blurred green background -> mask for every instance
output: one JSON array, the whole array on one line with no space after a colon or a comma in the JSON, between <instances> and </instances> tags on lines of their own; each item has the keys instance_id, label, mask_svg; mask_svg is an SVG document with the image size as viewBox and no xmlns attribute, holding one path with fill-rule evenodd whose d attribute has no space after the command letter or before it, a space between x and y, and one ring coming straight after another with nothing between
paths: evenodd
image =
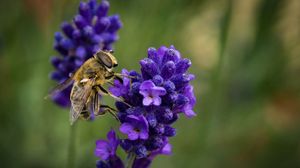
<instances>
[{"instance_id":1,"label":"blurred green background","mask_svg":"<svg viewBox=\"0 0 300 168\"><path fill-rule=\"evenodd\" d=\"M175 126L178 132L176 137L172 138L173 152L172 156L160 156L155 159L152 167L179 168L202 167L206 168L227 167L300 167L300 21L300 0L220 0L216 1L202 0L111 0L110 14L119 13L124 26L119 33L120 39L115 45L115 53L120 65L117 72L123 68L139 69L138 61L146 56L147 48L174 44L183 56L192 60L193 65L189 72L196 74L196 79L193 83L197 100L196 110L198 116L190 120L182 116ZM42 99L55 83L48 78L48 73L54 69L49 63L50 56L58 54L52 49L54 32L59 30L60 23L64 20L71 20L77 10L78 0L0 0L0 108L0 163L1 167L66 167L69 147L70 126L68 120L68 109L61 109L50 101ZM78 122L74 142L76 147L74 160L76 167L95 167L96 158L93 154L96 139L104 138L108 130L118 124L108 115L93 122ZM112 105L112 99L105 99Z\"/></svg>"}]
</instances>

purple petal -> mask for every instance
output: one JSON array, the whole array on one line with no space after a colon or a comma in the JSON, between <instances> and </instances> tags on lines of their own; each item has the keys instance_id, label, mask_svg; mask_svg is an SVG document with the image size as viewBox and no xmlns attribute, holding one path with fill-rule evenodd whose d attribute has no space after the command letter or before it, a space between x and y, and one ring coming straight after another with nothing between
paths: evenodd
<instances>
[{"instance_id":1,"label":"purple petal","mask_svg":"<svg viewBox=\"0 0 300 168\"><path fill-rule=\"evenodd\" d=\"M164 81L164 79L159 75L155 75L152 79L153 83L157 86L162 85Z\"/></svg>"},{"instance_id":2,"label":"purple petal","mask_svg":"<svg viewBox=\"0 0 300 168\"><path fill-rule=\"evenodd\" d=\"M111 15L113 16L108 16L108 20L109 19L111 24L110 25L108 29L108 30L110 33L114 33L115 32L123 26L122 21L121 23L119 15Z\"/></svg>"},{"instance_id":3,"label":"purple petal","mask_svg":"<svg viewBox=\"0 0 300 168\"><path fill-rule=\"evenodd\" d=\"M129 132L128 135L128 139L131 140L135 140L139 138L139 136L138 132L137 132L133 130Z\"/></svg>"},{"instance_id":4,"label":"purple petal","mask_svg":"<svg viewBox=\"0 0 300 168\"><path fill-rule=\"evenodd\" d=\"M99 157L104 160L108 159L109 155L109 145L107 141L103 140L99 140L97 141L96 142L96 147L95 152L94 152L97 157Z\"/></svg>"},{"instance_id":5,"label":"purple petal","mask_svg":"<svg viewBox=\"0 0 300 168\"><path fill-rule=\"evenodd\" d=\"M143 116L139 116L139 118L143 127L142 131L143 130L144 130L148 131L149 127L147 119L142 115Z\"/></svg>"},{"instance_id":6,"label":"purple petal","mask_svg":"<svg viewBox=\"0 0 300 168\"><path fill-rule=\"evenodd\" d=\"M109 91L114 95L118 97L121 96L122 96L121 88L122 86L120 82L116 80L114 83L114 86L110 87L109 86Z\"/></svg>"},{"instance_id":7,"label":"purple petal","mask_svg":"<svg viewBox=\"0 0 300 168\"><path fill-rule=\"evenodd\" d=\"M148 48L148 58L152 59L155 63L159 65L160 64L160 60L161 58L157 56L157 50L155 48L151 47L152 48Z\"/></svg>"},{"instance_id":8,"label":"purple petal","mask_svg":"<svg viewBox=\"0 0 300 168\"><path fill-rule=\"evenodd\" d=\"M57 71L53 71L55 72L51 72L50 77L52 79L58 81L64 81L65 80L65 76L59 72Z\"/></svg>"},{"instance_id":9,"label":"purple petal","mask_svg":"<svg viewBox=\"0 0 300 168\"><path fill-rule=\"evenodd\" d=\"M136 123L140 121L140 118L138 116L132 115L128 115L127 118L130 123Z\"/></svg>"},{"instance_id":10,"label":"purple petal","mask_svg":"<svg viewBox=\"0 0 300 168\"><path fill-rule=\"evenodd\" d=\"M63 22L61 25L61 27L63 31L67 37L72 38L72 36L74 29L72 25L66 22Z\"/></svg>"},{"instance_id":11,"label":"purple petal","mask_svg":"<svg viewBox=\"0 0 300 168\"><path fill-rule=\"evenodd\" d=\"M97 16L101 18L102 17L107 15L109 8L110 5L108 1L107 0L103 0L103 2L102 0L97 10Z\"/></svg>"},{"instance_id":12,"label":"purple petal","mask_svg":"<svg viewBox=\"0 0 300 168\"><path fill-rule=\"evenodd\" d=\"M169 49L165 46L161 46L157 51L158 56L164 56L165 52Z\"/></svg>"},{"instance_id":13,"label":"purple petal","mask_svg":"<svg viewBox=\"0 0 300 168\"><path fill-rule=\"evenodd\" d=\"M159 155L160 154L167 155L171 155L172 149L171 143L170 145L168 142L165 142L165 144L162 148L151 153L152 154L148 157L152 160L153 160L155 156Z\"/></svg>"},{"instance_id":14,"label":"purple petal","mask_svg":"<svg viewBox=\"0 0 300 168\"><path fill-rule=\"evenodd\" d=\"M184 113L186 117L191 118L197 115L196 114L192 109L187 109L189 110L184 110Z\"/></svg>"},{"instance_id":15,"label":"purple petal","mask_svg":"<svg viewBox=\"0 0 300 168\"><path fill-rule=\"evenodd\" d=\"M176 69L175 63L173 61L169 61L165 63L162 68L161 72L161 76L165 79L169 79L174 73Z\"/></svg>"},{"instance_id":16,"label":"purple petal","mask_svg":"<svg viewBox=\"0 0 300 168\"><path fill-rule=\"evenodd\" d=\"M82 29L87 25L86 20L82 17L84 16L78 15L77 14L74 18L74 22L76 26L78 29Z\"/></svg>"},{"instance_id":17,"label":"purple petal","mask_svg":"<svg viewBox=\"0 0 300 168\"><path fill-rule=\"evenodd\" d=\"M176 64L176 72L177 74L181 73L185 73L187 70L191 65L192 64L190 60L185 58L181 60Z\"/></svg>"},{"instance_id":18,"label":"purple petal","mask_svg":"<svg viewBox=\"0 0 300 168\"><path fill-rule=\"evenodd\" d=\"M95 34L95 35L91 37L91 41L97 46L100 45L98 44L103 42L103 40L102 36L98 35ZM94 51L96 52L99 50Z\"/></svg>"},{"instance_id":19,"label":"purple petal","mask_svg":"<svg viewBox=\"0 0 300 168\"><path fill-rule=\"evenodd\" d=\"M177 97L176 101L175 102L175 106L177 107L181 107L179 106L183 107L183 106L188 104L189 102L189 98L181 94L180 93Z\"/></svg>"},{"instance_id":20,"label":"purple petal","mask_svg":"<svg viewBox=\"0 0 300 168\"><path fill-rule=\"evenodd\" d=\"M78 46L80 47L77 47L75 54L76 52L76 56L78 56L80 58L84 59L87 53L86 52L85 48L82 46Z\"/></svg>"},{"instance_id":21,"label":"purple petal","mask_svg":"<svg viewBox=\"0 0 300 168\"><path fill-rule=\"evenodd\" d=\"M158 63L155 63L152 59L146 58L140 61L140 62L142 74L148 75L144 77L148 77L150 76L151 78L156 75L159 74L159 68L157 64Z\"/></svg>"},{"instance_id":22,"label":"purple petal","mask_svg":"<svg viewBox=\"0 0 300 168\"><path fill-rule=\"evenodd\" d=\"M134 129L132 125L128 123L123 123L120 127L119 129L122 133L127 134Z\"/></svg>"},{"instance_id":23,"label":"purple petal","mask_svg":"<svg viewBox=\"0 0 300 168\"><path fill-rule=\"evenodd\" d=\"M109 27L110 23L109 19L105 17L98 19L94 27L96 33L99 34L103 32Z\"/></svg>"},{"instance_id":24,"label":"purple petal","mask_svg":"<svg viewBox=\"0 0 300 168\"><path fill-rule=\"evenodd\" d=\"M164 84L164 87L168 93L170 93L174 91L176 89L174 83L170 81L166 81Z\"/></svg>"},{"instance_id":25,"label":"purple petal","mask_svg":"<svg viewBox=\"0 0 300 168\"><path fill-rule=\"evenodd\" d=\"M168 125L166 125L164 129L165 131L164 132L164 136L171 137L175 136L176 134L176 129Z\"/></svg>"},{"instance_id":26,"label":"purple petal","mask_svg":"<svg viewBox=\"0 0 300 168\"><path fill-rule=\"evenodd\" d=\"M95 34L93 27L92 27L88 25L89 26L85 26L83 29L83 33L85 36L90 38L93 37L94 33Z\"/></svg>"},{"instance_id":27,"label":"purple petal","mask_svg":"<svg viewBox=\"0 0 300 168\"><path fill-rule=\"evenodd\" d=\"M189 82L195 78L196 77L192 74L177 74L179 75L172 76L170 80L173 82L177 90L178 90L188 85Z\"/></svg>"},{"instance_id":28,"label":"purple petal","mask_svg":"<svg viewBox=\"0 0 300 168\"><path fill-rule=\"evenodd\" d=\"M140 90L148 90L152 88L153 87L155 87L154 83L150 80L147 80L143 82L140 87Z\"/></svg>"},{"instance_id":29,"label":"purple petal","mask_svg":"<svg viewBox=\"0 0 300 168\"><path fill-rule=\"evenodd\" d=\"M177 62L180 58L180 53L176 50L171 48L167 50L166 51L163 58L162 62L163 64L169 61Z\"/></svg>"},{"instance_id":30,"label":"purple petal","mask_svg":"<svg viewBox=\"0 0 300 168\"><path fill-rule=\"evenodd\" d=\"M184 95L188 97L189 99L190 104L193 106L194 106L196 102L196 98L193 91L193 86L192 85L188 85L188 86L184 88Z\"/></svg>"},{"instance_id":31,"label":"purple petal","mask_svg":"<svg viewBox=\"0 0 300 168\"><path fill-rule=\"evenodd\" d=\"M54 56L56 57L52 57L50 60L52 64L55 68L58 68L59 64L62 62L61 58Z\"/></svg>"},{"instance_id":32,"label":"purple petal","mask_svg":"<svg viewBox=\"0 0 300 168\"><path fill-rule=\"evenodd\" d=\"M152 97L146 96L148 97L144 97L143 101L143 105L148 106L152 104L150 103L152 103L154 99L150 98Z\"/></svg>"},{"instance_id":33,"label":"purple petal","mask_svg":"<svg viewBox=\"0 0 300 168\"><path fill-rule=\"evenodd\" d=\"M60 42L63 38L63 36L61 32L55 32L54 37L57 42Z\"/></svg>"},{"instance_id":34,"label":"purple petal","mask_svg":"<svg viewBox=\"0 0 300 168\"><path fill-rule=\"evenodd\" d=\"M115 141L116 139L116 135L113 129L112 130L108 132L107 137L108 140L111 141Z\"/></svg>"},{"instance_id":35,"label":"purple petal","mask_svg":"<svg viewBox=\"0 0 300 168\"><path fill-rule=\"evenodd\" d=\"M123 77L123 82L124 86L130 86L130 79L127 77ZM129 73L127 69L122 69L122 74L127 75L129 75Z\"/></svg>"},{"instance_id":36,"label":"purple petal","mask_svg":"<svg viewBox=\"0 0 300 168\"><path fill-rule=\"evenodd\" d=\"M89 6L92 11L96 9L95 8L97 5L97 0L90 0L88 3Z\"/></svg>"},{"instance_id":37,"label":"purple petal","mask_svg":"<svg viewBox=\"0 0 300 168\"><path fill-rule=\"evenodd\" d=\"M96 143L96 147L103 147L108 145L108 142L104 140L97 140Z\"/></svg>"},{"instance_id":38,"label":"purple petal","mask_svg":"<svg viewBox=\"0 0 300 168\"><path fill-rule=\"evenodd\" d=\"M149 95L149 91L141 90L138 92L145 97L148 97Z\"/></svg>"},{"instance_id":39,"label":"purple petal","mask_svg":"<svg viewBox=\"0 0 300 168\"><path fill-rule=\"evenodd\" d=\"M155 106L159 106L161 103L161 98L160 97L157 97L153 98L153 103Z\"/></svg>"},{"instance_id":40,"label":"purple petal","mask_svg":"<svg viewBox=\"0 0 300 168\"><path fill-rule=\"evenodd\" d=\"M108 140L112 149L111 149L113 153L115 152L118 145L119 144L118 139L114 130L112 128L111 131L108 132L107 137Z\"/></svg>"},{"instance_id":41,"label":"purple petal","mask_svg":"<svg viewBox=\"0 0 300 168\"><path fill-rule=\"evenodd\" d=\"M155 127L157 125L157 121L156 116L152 113L147 113L146 116L148 124L152 127Z\"/></svg>"},{"instance_id":42,"label":"purple petal","mask_svg":"<svg viewBox=\"0 0 300 168\"><path fill-rule=\"evenodd\" d=\"M153 87L151 90L153 91L151 93L153 97L161 96L166 94L166 90L162 87L155 87L157 86Z\"/></svg>"},{"instance_id":43,"label":"purple petal","mask_svg":"<svg viewBox=\"0 0 300 168\"><path fill-rule=\"evenodd\" d=\"M142 130L139 135L140 139L144 139L144 140L148 139L149 135L147 130Z\"/></svg>"},{"instance_id":44,"label":"purple petal","mask_svg":"<svg viewBox=\"0 0 300 168\"><path fill-rule=\"evenodd\" d=\"M168 155L170 155L172 152L172 148L171 144L167 143L163 148L162 147L161 154Z\"/></svg>"}]
</instances>

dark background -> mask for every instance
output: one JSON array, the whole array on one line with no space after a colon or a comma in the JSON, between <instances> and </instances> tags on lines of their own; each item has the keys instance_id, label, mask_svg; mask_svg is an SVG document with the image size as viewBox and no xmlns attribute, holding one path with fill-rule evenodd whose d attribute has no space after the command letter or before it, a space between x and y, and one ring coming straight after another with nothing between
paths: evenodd
<instances>
[{"instance_id":1,"label":"dark background","mask_svg":"<svg viewBox=\"0 0 300 168\"><path fill-rule=\"evenodd\" d=\"M206 168L225 167L300 167L300 77L300 0L221 0L217 1L201 0L111 0L111 14L118 12L125 26L119 31L120 39L115 45L115 53L120 65L117 72L123 68L139 70L138 61L146 56L147 48L174 44L184 57L191 59L194 64L189 71L197 76L193 83L197 100L196 111L197 117L187 120L183 115L175 125L178 133L176 137L172 138L173 156L160 156L153 162L153 167L177 168L202 167ZM0 0L0 131L0 165L7 167L65 167L67 163L70 128L68 120L68 109L62 109L51 102L43 98L55 83L48 78L49 72L54 70L49 61L50 57L57 54L53 49L53 33L59 30L60 22L71 19L77 12L78 0ZM105 137L108 130L118 124L108 115L93 122L78 122L74 140L75 146L75 167L95 167L96 158L93 154L95 140ZM112 105L112 99L107 99Z\"/></svg>"}]
</instances>

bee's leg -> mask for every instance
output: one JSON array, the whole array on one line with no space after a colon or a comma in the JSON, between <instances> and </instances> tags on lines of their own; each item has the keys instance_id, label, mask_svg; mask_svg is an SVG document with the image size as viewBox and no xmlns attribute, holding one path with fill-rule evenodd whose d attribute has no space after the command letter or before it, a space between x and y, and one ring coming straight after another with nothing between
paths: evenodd
<instances>
[{"instance_id":1,"label":"bee's leg","mask_svg":"<svg viewBox=\"0 0 300 168\"><path fill-rule=\"evenodd\" d=\"M103 94L104 95L108 95L112 97L116 100L122 102L128 106L131 107L131 105L126 102L125 101L125 100L121 98L114 95L101 86L99 85L96 87L98 92Z\"/></svg>"},{"instance_id":2,"label":"bee's leg","mask_svg":"<svg viewBox=\"0 0 300 168\"><path fill-rule=\"evenodd\" d=\"M115 79L116 79L122 83L123 83L123 79L119 76L115 75L115 74L113 71L110 75L105 77L106 80L110 82L110 80Z\"/></svg>"},{"instance_id":3,"label":"bee's leg","mask_svg":"<svg viewBox=\"0 0 300 168\"><path fill-rule=\"evenodd\" d=\"M115 76L114 78L116 79L121 83L123 83L123 79L119 76Z\"/></svg>"},{"instance_id":4,"label":"bee's leg","mask_svg":"<svg viewBox=\"0 0 300 168\"><path fill-rule=\"evenodd\" d=\"M120 77L125 77L133 79L137 78L135 76L125 75L126 74L116 73L114 72L115 79L117 77L122 78Z\"/></svg>"},{"instance_id":5,"label":"bee's leg","mask_svg":"<svg viewBox=\"0 0 300 168\"><path fill-rule=\"evenodd\" d=\"M135 79L137 77L135 76L131 76L123 74L118 73L114 73L114 78L118 80L119 81L121 82L119 83L123 83L123 79L120 77L126 77L131 79ZM132 84L132 80L130 80L130 86Z\"/></svg>"},{"instance_id":6,"label":"bee's leg","mask_svg":"<svg viewBox=\"0 0 300 168\"><path fill-rule=\"evenodd\" d=\"M102 115L106 113L107 112L109 112L116 120L120 121L117 115L117 110L107 105L100 105L101 113L100 111L99 115Z\"/></svg>"},{"instance_id":7,"label":"bee's leg","mask_svg":"<svg viewBox=\"0 0 300 168\"><path fill-rule=\"evenodd\" d=\"M115 86L115 84L109 81L107 83L113 86Z\"/></svg>"},{"instance_id":8,"label":"bee's leg","mask_svg":"<svg viewBox=\"0 0 300 168\"><path fill-rule=\"evenodd\" d=\"M100 102L98 93L95 89L94 93L93 102L93 112L94 114L99 112L100 108Z\"/></svg>"}]
</instances>

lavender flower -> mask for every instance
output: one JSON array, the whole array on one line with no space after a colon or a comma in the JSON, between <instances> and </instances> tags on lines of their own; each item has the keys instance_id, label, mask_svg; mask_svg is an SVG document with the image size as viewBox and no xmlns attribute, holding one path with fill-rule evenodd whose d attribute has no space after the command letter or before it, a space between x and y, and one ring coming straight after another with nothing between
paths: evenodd
<instances>
[{"instance_id":1,"label":"lavender flower","mask_svg":"<svg viewBox=\"0 0 300 168\"><path fill-rule=\"evenodd\" d=\"M144 158L137 159L135 160L133 166L131 167L136 168L145 168L149 167L152 161L155 157L156 156L160 154L166 155L170 155L171 153L172 148L170 144L168 143L166 143L162 148L158 150L151 153L148 157Z\"/></svg>"},{"instance_id":2,"label":"lavender flower","mask_svg":"<svg viewBox=\"0 0 300 168\"><path fill-rule=\"evenodd\" d=\"M102 140L100 140L96 141L96 145L95 154L96 156L101 158L101 159L105 160L109 158L109 156L114 156L118 145L119 145L119 140L118 140L114 131L115 130L110 130L112 131L108 132L107 137L108 141Z\"/></svg>"},{"instance_id":3,"label":"lavender flower","mask_svg":"<svg viewBox=\"0 0 300 168\"><path fill-rule=\"evenodd\" d=\"M88 58L92 57L93 54L100 49L108 50L112 49L112 45L118 38L117 32L122 26L121 22L118 15L108 16L109 2L105 0L103 0L99 5L96 0L90 0L87 2L81 2L79 6L78 13L74 18L71 23L65 22L62 23L61 28L63 33L59 32L55 32L55 39L54 48L59 52L59 56L52 57L51 61L56 70L50 74L50 78L60 83L64 81L68 78L70 73L72 73L82 65ZM63 91L58 93L52 97L53 101L62 107L66 107L70 106L70 94L71 88L69 87Z\"/></svg>"},{"instance_id":4,"label":"lavender flower","mask_svg":"<svg viewBox=\"0 0 300 168\"><path fill-rule=\"evenodd\" d=\"M121 147L127 152L136 156L133 167L137 168L144 167L148 167L153 159L159 154L171 154L171 147L169 143L169 137L176 136L176 129L171 126L178 118L180 113L182 113L189 118L193 117L197 114L193 111L196 101L193 91L193 87L189 82L194 79L194 75L187 73L188 68L191 66L191 61L181 57L181 54L172 46L168 47L163 46L158 49L152 48L148 48L148 57L140 61L141 67L141 75L135 71L131 71L123 70L122 73L127 76L132 76L132 79L125 77L122 83L115 79L114 86L109 89L113 94L122 98L132 106L130 107L121 102L116 102L116 106L119 112L118 117L121 122L120 131L127 135L127 139L122 139L120 142Z\"/></svg>"},{"instance_id":5,"label":"lavender flower","mask_svg":"<svg viewBox=\"0 0 300 168\"><path fill-rule=\"evenodd\" d=\"M144 96L143 103L143 105L148 106L152 104L156 106L159 106L161 104L161 100L160 96L162 96L166 94L166 90L162 87L158 87L150 80L146 80L148 81L145 81L141 84L139 93Z\"/></svg>"},{"instance_id":6,"label":"lavender flower","mask_svg":"<svg viewBox=\"0 0 300 168\"><path fill-rule=\"evenodd\" d=\"M107 137L108 140L97 140L96 143L95 156L100 157L98 158L103 159L97 162L97 167L100 168L111 167L118 168L122 168L124 167L122 162L120 158L116 155L116 151L119 144L119 139L118 139L114 130L112 130L108 132Z\"/></svg>"},{"instance_id":7,"label":"lavender flower","mask_svg":"<svg viewBox=\"0 0 300 168\"><path fill-rule=\"evenodd\" d=\"M139 116L130 115L126 117L127 121L120 126L120 131L123 133L128 135L128 139L132 140L143 139L148 139L148 133L149 129L148 127L148 123L143 115Z\"/></svg>"}]
</instances>

